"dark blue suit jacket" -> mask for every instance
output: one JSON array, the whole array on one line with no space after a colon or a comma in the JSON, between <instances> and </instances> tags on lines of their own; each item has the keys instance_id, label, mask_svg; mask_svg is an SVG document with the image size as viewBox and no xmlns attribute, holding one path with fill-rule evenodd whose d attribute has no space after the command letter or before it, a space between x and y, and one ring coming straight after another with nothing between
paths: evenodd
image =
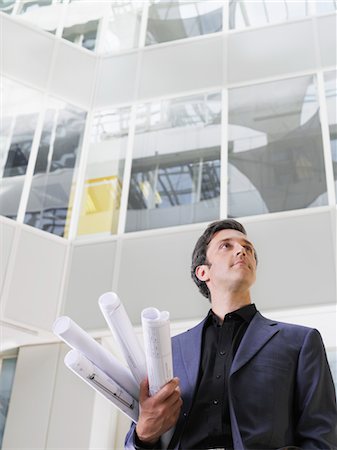
<instances>
[{"instance_id":1,"label":"dark blue suit jacket","mask_svg":"<svg viewBox=\"0 0 337 450\"><path fill-rule=\"evenodd\" d=\"M289 446L297 446L304 449L337 449L337 419L336 400L332 378L321 337L318 331L310 328L273 321L263 317L260 313L256 313L248 327L238 349L230 370L229 387L230 416L235 450L252 449L277 449ZM172 339L174 375L179 377L183 404L169 448L178 449L191 406L196 385L200 361L203 321L195 327L177 336ZM126 438L126 449L134 449L133 433L134 426L132 426Z\"/></svg>"}]
</instances>

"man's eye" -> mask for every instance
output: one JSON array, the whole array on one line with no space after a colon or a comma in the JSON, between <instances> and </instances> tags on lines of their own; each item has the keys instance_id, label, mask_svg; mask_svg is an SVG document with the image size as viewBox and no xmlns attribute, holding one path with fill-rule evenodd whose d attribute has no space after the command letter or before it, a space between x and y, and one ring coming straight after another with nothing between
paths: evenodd
<instances>
[{"instance_id":1,"label":"man's eye","mask_svg":"<svg viewBox=\"0 0 337 450\"><path fill-rule=\"evenodd\" d=\"M220 248L225 248L223 247L228 248L230 247L230 244L226 242L222 243L220 246Z\"/></svg>"},{"instance_id":2,"label":"man's eye","mask_svg":"<svg viewBox=\"0 0 337 450\"><path fill-rule=\"evenodd\" d=\"M252 247L248 246L245 246L245 249L250 252L252 252Z\"/></svg>"}]
</instances>

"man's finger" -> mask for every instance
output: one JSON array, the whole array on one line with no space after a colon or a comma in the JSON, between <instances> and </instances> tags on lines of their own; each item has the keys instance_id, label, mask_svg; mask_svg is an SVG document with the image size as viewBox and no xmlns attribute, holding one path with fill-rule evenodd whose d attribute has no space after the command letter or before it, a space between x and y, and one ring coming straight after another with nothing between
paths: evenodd
<instances>
[{"instance_id":1,"label":"man's finger","mask_svg":"<svg viewBox=\"0 0 337 450\"><path fill-rule=\"evenodd\" d=\"M141 403L146 400L149 396L149 386L148 379L146 378L141 382L140 387L139 398L139 402Z\"/></svg>"},{"instance_id":2,"label":"man's finger","mask_svg":"<svg viewBox=\"0 0 337 450\"><path fill-rule=\"evenodd\" d=\"M161 402L165 401L167 398L171 396L174 391L175 391L179 384L179 379L176 377L169 382L159 391L153 397L156 401Z\"/></svg>"}]
</instances>

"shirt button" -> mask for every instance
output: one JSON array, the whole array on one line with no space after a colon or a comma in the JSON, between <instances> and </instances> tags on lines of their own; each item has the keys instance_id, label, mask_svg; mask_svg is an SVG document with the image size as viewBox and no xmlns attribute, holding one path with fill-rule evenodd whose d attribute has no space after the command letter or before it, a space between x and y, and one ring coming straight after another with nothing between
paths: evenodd
<instances>
[{"instance_id":1,"label":"shirt button","mask_svg":"<svg viewBox=\"0 0 337 450\"><path fill-rule=\"evenodd\" d=\"M222 350L222 351L219 352L221 356L223 356L227 353L226 352Z\"/></svg>"},{"instance_id":2,"label":"shirt button","mask_svg":"<svg viewBox=\"0 0 337 450\"><path fill-rule=\"evenodd\" d=\"M213 400L213 404L216 405L218 404L218 400Z\"/></svg>"},{"instance_id":3,"label":"shirt button","mask_svg":"<svg viewBox=\"0 0 337 450\"><path fill-rule=\"evenodd\" d=\"M183 414L184 417L187 417L187 413L185 411Z\"/></svg>"},{"instance_id":4,"label":"shirt button","mask_svg":"<svg viewBox=\"0 0 337 450\"><path fill-rule=\"evenodd\" d=\"M221 377L221 375L219 373L217 376L216 374L216 379L220 379Z\"/></svg>"}]
</instances>

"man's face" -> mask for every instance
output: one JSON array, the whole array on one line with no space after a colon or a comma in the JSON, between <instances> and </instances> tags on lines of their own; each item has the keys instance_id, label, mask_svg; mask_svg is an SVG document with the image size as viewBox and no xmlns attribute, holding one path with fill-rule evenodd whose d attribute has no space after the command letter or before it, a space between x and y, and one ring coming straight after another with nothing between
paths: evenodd
<instances>
[{"instance_id":1,"label":"man's face","mask_svg":"<svg viewBox=\"0 0 337 450\"><path fill-rule=\"evenodd\" d=\"M247 238L247 236L236 230L226 229L218 232L214 235L208 246L207 253L207 264L198 267L196 271L198 278L206 282L211 294L216 290L220 291L224 289L234 291L238 291L244 289L249 289L256 279L256 263L253 244Z\"/></svg>"}]
</instances>

